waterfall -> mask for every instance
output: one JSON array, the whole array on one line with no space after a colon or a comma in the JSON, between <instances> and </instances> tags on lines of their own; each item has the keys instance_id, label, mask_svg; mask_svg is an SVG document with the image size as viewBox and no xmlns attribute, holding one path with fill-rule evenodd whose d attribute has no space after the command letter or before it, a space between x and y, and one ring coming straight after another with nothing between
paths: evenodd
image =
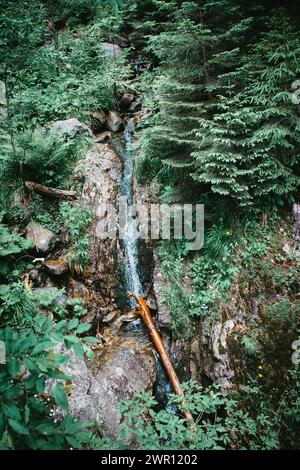
<instances>
[{"instance_id":1,"label":"waterfall","mask_svg":"<svg viewBox=\"0 0 300 470\"><path fill-rule=\"evenodd\" d=\"M138 260L138 241L135 235L135 223L134 218L130 216L127 211L123 240L125 260L124 264L125 284L126 290L142 296L143 291L139 275ZM128 209L133 203L133 184L134 162L134 153L130 145L133 139L133 135L135 128L135 124L133 119L130 119L125 128L124 134L125 146L123 154L123 161L124 167L122 180L120 186L120 195L127 198ZM136 307L136 302L130 298L128 302L131 307Z\"/></svg>"}]
</instances>

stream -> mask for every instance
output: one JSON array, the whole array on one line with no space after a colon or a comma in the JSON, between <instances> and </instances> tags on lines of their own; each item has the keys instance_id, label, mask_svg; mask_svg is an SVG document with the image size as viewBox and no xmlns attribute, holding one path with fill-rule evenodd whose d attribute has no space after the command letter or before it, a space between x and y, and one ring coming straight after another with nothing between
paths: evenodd
<instances>
[{"instance_id":1,"label":"stream","mask_svg":"<svg viewBox=\"0 0 300 470\"><path fill-rule=\"evenodd\" d=\"M135 219L128 209L124 230L123 248L124 252L123 270L124 272L124 293L128 292L132 292L143 298L143 290L139 267L139 258L138 239L135 235ZM134 192L133 187L135 160L134 153L131 145L133 141L135 128L135 122L131 118L126 125L124 131L124 146L121 151L123 160L123 173L119 188L120 197L126 198L129 210L134 203ZM168 397L173 390L168 377L159 358L156 363L156 374L157 378L154 391L156 397L161 405L167 405ZM142 321L139 318L131 323L131 329L136 336L148 338L148 332ZM137 305L136 300L128 296L127 304L130 309L136 309Z\"/></svg>"},{"instance_id":2,"label":"stream","mask_svg":"<svg viewBox=\"0 0 300 470\"><path fill-rule=\"evenodd\" d=\"M128 210L126 216L126 220L124 230L124 237L123 241L124 251L124 268L125 286L126 292L132 292L142 297L143 290L140 278L139 271L138 246L137 239L135 235L135 220L130 214L130 210ZM124 135L125 147L123 153L123 175L120 187L120 196L126 198L128 209L133 205L133 185L134 163L134 153L130 145L133 140L133 135L135 128L135 124L133 119L130 119L125 128ZM135 299L129 298L128 303L131 308L135 308L136 304Z\"/></svg>"}]
</instances>

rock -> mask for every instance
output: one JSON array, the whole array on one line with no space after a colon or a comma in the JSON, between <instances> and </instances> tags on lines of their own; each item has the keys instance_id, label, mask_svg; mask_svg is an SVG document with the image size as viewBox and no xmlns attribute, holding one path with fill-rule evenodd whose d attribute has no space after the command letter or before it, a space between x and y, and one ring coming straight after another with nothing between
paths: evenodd
<instances>
[{"instance_id":1,"label":"rock","mask_svg":"<svg viewBox=\"0 0 300 470\"><path fill-rule=\"evenodd\" d=\"M5 117L3 118L7 117L7 104L6 93L6 89L4 81L0 80L0 116Z\"/></svg>"},{"instance_id":2,"label":"rock","mask_svg":"<svg viewBox=\"0 0 300 470\"><path fill-rule=\"evenodd\" d=\"M43 263L45 267L49 270L50 273L57 276L65 274L69 269L69 267L68 263L64 260L56 259L58 260L48 260Z\"/></svg>"},{"instance_id":3,"label":"rock","mask_svg":"<svg viewBox=\"0 0 300 470\"><path fill-rule=\"evenodd\" d=\"M141 110L142 106L142 103L141 98L138 98L132 102L129 108L129 111L133 113Z\"/></svg>"},{"instance_id":4,"label":"rock","mask_svg":"<svg viewBox=\"0 0 300 470\"><path fill-rule=\"evenodd\" d=\"M96 420L99 425L104 428L104 432L109 436L116 437L121 420L121 415L119 409L120 401L131 399L137 392L146 391L151 391L155 381L156 376L155 371L155 360L154 355L151 349L142 345L133 337L122 339L120 345L106 349L98 359L99 363L97 372L91 386L90 394L93 399L94 406L96 410Z\"/></svg>"},{"instance_id":5,"label":"rock","mask_svg":"<svg viewBox=\"0 0 300 470\"><path fill-rule=\"evenodd\" d=\"M191 377L195 380L201 383L201 373L202 369L201 352L201 345L200 338L196 338L191 342L190 353L190 367Z\"/></svg>"},{"instance_id":6,"label":"rock","mask_svg":"<svg viewBox=\"0 0 300 470\"><path fill-rule=\"evenodd\" d=\"M108 113L106 124L108 129L113 132L117 132L123 128L124 128L124 125L122 119L121 119L119 114L115 111L110 110Z\"/></svg>"},{"instance_id":7,"label":"rock","mask_svg":"<svg viewBox=\"0 0 300 470\"><path fill-rule=\"evenodd\" d=\"M105 316L102 321L104 322L102 323L108 323L112 321L116 316L118 313L117 311L113 311L111 312L106 315Z\"/></svg>"},{"instance_id":8,"label":"rock","mask_svg":"<svg viewBox=\"0 0 300 470\"><path fill-rule=\"evenodd\" d=\"M82 123L76 118L69 118L71 119L57 121L53 123L50 127L50 129L56 130L73 138L78 135L85 134L93 135L92 134L90 130L86 125Z\"/></svg>"},{"instance_id":9,"label":"rock","mask_svg":"<svg viewBox=\"0 0 300 470\"><path fill-rule=\"evenodd\" d=\"M27 225L26 230L26 239L32 241L35 248L38 252L44 253L48 252L50 248L54 241L55 237L54 233L35 222L32 222Z\"/></svg>"},{"instance_id":10,"label":"rock","mask_svg":"<svg viewBox=\"0 0 300 470\"><path fill-rule=\"evenodd\" d=\"M172 339L170 353L171 358L173 362L174 367L177 373L180 382L184 382L189 380L191 376L190 369L190 346L191 348L190 340L187 336L183 335L177 339Z\"/></svg>"},{"instance_id":11,"label":"rock","mask_svg":"<svg viewBox=\"0 0 300 470\"><path fill-rule=\"evenodd\" d=\"M156 379L154 354L151 349L140 343L133 337L121 339L120 344L106 347L101 351L95 351L95 359L87 363L82 359L75 355L72 349L68 350L62 345L56 346L55 353L67 355L69 360L59 365L62 372L72 378L72 382L68 396L69 410L74 417L84 421L95 420L101 429L109 436L116 438L121 420L119 408L120 401L130 399L138 392L151 390ZM46 391L50 393L57 381L49 379L46 385Z\"/></svg>"},{"instance_id":12,"label":"rock","mask_svg":"<svg viewBox=\"0 0 300 470\"><path fill-rule=\"evenodd\" d=\"M87 304L89 300L89 295L90 295L89 291L85 285L80 281L73 279L70 275L68 285L68 293L69 297L73 298L77 298L78 297L82 299L85 304Z\"/></svg>"},{"instance_id":13,"label":"rock","mask_svg":"<svg viewBox=\"0 0 300 470\"><path fill-rule=\"evenodd\" d=\"M231 364L227 346L227 337L233 329L235 325L234 321L231 319L224 322L226 323L217 322L213 325L210 333L210 337L207 344L209 348L203 349L203 365L205 374L214 382L220 384L223 390L232 388L232 384L231 379L236 375Z\"/></svg>"},{"instance_id":14,"label":"rock","mask_svg":"<svg viewBox=\"0 0 300 470\"><path fill-rule=\"evenodd\" d=\"M157 303L156 299L154 295L150 293L149 292L146 299L146 303L149 308L153 310L157 310Z\"/></svg>"},{"instance_id":15,"label":"rock","mask_svg":"<svg viewBox=\"0 0 300 470\"><path fill-rule=\"evenodd\" d=\"M58 344L53 351L57 354L62 354L68 356L68 360L59 366L64 374L70 376L72 381L71 386L71 390L68 396L69 409L74 415L74 417L83 421L94 420L96 415L95 402L89 393L93 378L84 360L80 357L76 356L72 349L67 350L63 344ZM51 392L54 386L58 381L51 379L46 382L46 392ZM67 414L62 411L62 415Z\"/></svg>"},{"instance_id":16,"label":"rock","mask_svg":"<svg viewBox=\"0 0 300 470\"><path fill-rule=\"evenodd\" d=\"M102 42L101 45L105 55L110 59L112 60L116 60L120 55L122 51L122 49L116 44L111 43L107 42Z\"/></svg>"},{"instance_id":17,"label":"rock","mask_svg":"<svg viewBox=\"0 0 300 470\"><path fill-rule=\"evenodd\" d=\"M90 113L91 123L91 128L94 134L96 134L104 130L105 129L106 121L106 117L105 113L101 110L99 111L95 111Z\"/></svg>"},{"instance_id":18,"label":"rock","mask_svg":"<svg viewBox=\"0 0 300 470\"><path fill-rule=\"evenodd\" d=\"M135 95L131 93L124 93L121 98L119 104L121 110L126 111L129 109L135 98Z\"/></svg>"},{"instance_id":19,"label":"rock","mask_svg":"<svg viewBox=\"0 0 300 470\"><path fill-rule=\"evenodd\" d=\"M97 209L101 203L106 202L113 204L116 202L118 187L122 172L122 163L118 154L107 144L95 144L88 152L85 158L79 162L78 162L76 170L84 179L83 196L84 202L92 209L96 210L96 215L98 218Z\"/></svg>"},{"instance_id":20,"label":"rock","mask_svg":"<svg viewBox=\"0 0 300 470\"><path fill-rule=\"evenodd\" d=\"M105 143L111 138L112 134L110 131L106 131L97 135L95 139L94 140L95 143Z\"/></svg>"},{"instance_id":21,"label":"rock","mask_svg":"<svg viewBox=\"0 0 300 470\"><path fill-rule=\"evenodd\" d=\"M167 306L165 302L164 291L165 286L166 288L166 281L164 278L161 266L158 257L157 253L153 252L155 265L153 272L153 290L156 298L157 310L158 323L161 328L171 329L171 324L170 313Z\"/></svg>"},{"instance_id":22,"label":"rock","mask_svg":"<svg viewBox=\"0 0 300 470\"><path fill-rule=\"evenodd\" d=\"M93 307L99 308L102 311L107 308L115 310L115 303L113 299L117 298L119 257L118 240L107 237L106 227L113 215L113 210L117 214L118 206L117 198L119 182L122 174L122 162L120 157L108 144L95 144L89 151L84 160L78 163L76 171L83 176L84 180L82 195L84 203L90 208L93 214L93 220L89 228L89 233L90 237L93 241L91 249L91 262L89 266L89 286L94 295L93 302Z\"/></svg>"},{"instance_id":23,"label":"rock","mask_svg":"<svg viewBox=\"0 0 300 470\"><path fill-rule=\"evenodd\" d=\"M290 254L294 251L294 248L291 243L288 242L290 241L286 241L283 246L282 249L285 253L289 255Z\"/></svg>"},{"instance_id":24,"label":"rock","mask_svg":"<svg viewBox=\"0 0 300 470\"><path fill-rule=\"evenodd\" d=\"M68 296L65 294L61 294L55 299L55 303L60 306L66 308L68 306L69 300Z\"/></svg>"},{"instance_id":25,"label":"rock","mask_svg":"<svg viewBox=\"0 0 300 470\"><path fill-rule=\"evenodd\" d=\"M110 36L109 39L113 44L116 44L122 48L124 48L128 47L128 41L127 37L126 37L122 35L115 34Z\"/></svg>"},{"instance_id":26,"label":"rock","mask_svg":"<svg viewBox=\"0 0 300 470\"><path fill-rule=\"evenodd\" d=\"M294 232L295 250L299 250L300 248L300 205L299 203L295 203L293 206L293 214L295 221L294 228Z\"/></svg>"}]
</instances>

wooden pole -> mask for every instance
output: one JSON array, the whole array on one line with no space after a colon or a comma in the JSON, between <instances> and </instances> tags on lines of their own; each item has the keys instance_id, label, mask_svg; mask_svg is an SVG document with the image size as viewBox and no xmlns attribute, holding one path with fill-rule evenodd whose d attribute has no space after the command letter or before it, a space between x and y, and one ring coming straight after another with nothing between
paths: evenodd
<instances>
[{"instance_id":1,"label":"wooden pole","mask_svg":"<svg viewBox=\"0 0 300 470\"><path fill-rule=\"evenodd\" d=\"M140 314L143 320L149 331L152 340L162 360L164 366L169 377L171 383L174 390L177 395L184 396L184 393L180 385L180 383L168 353L165 347L161 337L156 327L151 315L148 307L144 299L138 296L133 293L128 292L130 296L136 299L140 306ZM193 423L193 418L190 412L183 412L187 420ZM191 425L191 429L194 431L195 429L193 425Z\"/></svg>"}]
</instances>

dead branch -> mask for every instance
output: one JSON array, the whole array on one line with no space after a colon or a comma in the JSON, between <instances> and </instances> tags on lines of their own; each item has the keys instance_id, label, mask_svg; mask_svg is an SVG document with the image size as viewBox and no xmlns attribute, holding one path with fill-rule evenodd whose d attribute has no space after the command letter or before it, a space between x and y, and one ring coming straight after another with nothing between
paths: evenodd
<instances>
[{"instance_id":1,"label":"dead branch","mask_svg":"<svg viewBox=\"0 0 300 470\"><path fill-rule=\"evenodd\" d=\"M161 337L156 327L151 315L148 307L144 299L139 297L133 293L128 292L130 296L136 299L140 306L140 314L149 331L152 340L161 358L174 390L177 395L184 396L184 393L180 385L180 383L170 358L167 352ZM192 415L188 412L184 412L186 419L192 423L194 422ZM191 430L195 430L194 426L195 425L191 424Z\"/></svg>"},{"instance_id":2,"label":"dead branch","mask_svg":"<svg viewBox=\"0 0 300 470\"><path fill-rule=\"evenodd\" d=\"M49 197L53 197L62 199L69 198L75 198L77 197L77 193L76 191L68 190L63 190L55 188L45 186L38 183L33 182L29 181L25 181L25 186L31 191L35 191L41 194L45 195Z\"/></svg>"}]
</instances>

